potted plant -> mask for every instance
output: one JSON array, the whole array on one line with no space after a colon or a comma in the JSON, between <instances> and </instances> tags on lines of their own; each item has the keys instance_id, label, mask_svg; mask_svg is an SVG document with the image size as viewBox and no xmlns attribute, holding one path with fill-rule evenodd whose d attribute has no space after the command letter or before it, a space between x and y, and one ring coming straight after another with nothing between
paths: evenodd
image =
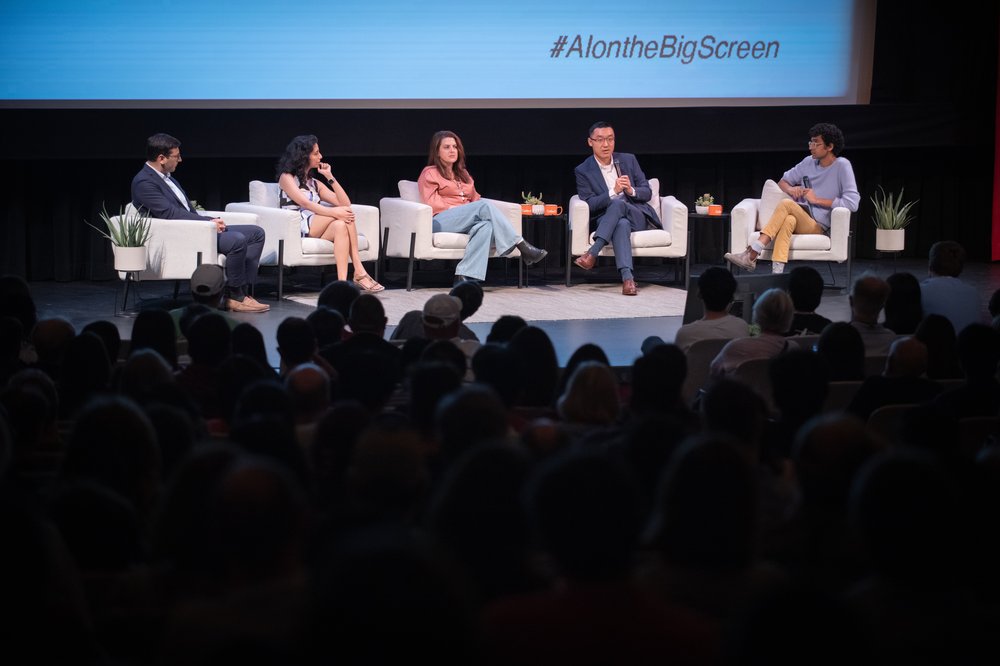
<instances>
[{"instance_id":1,"label":"potted plant","mask_svg":"<svg viewBox=\"0 0 1000 666\"><path fill-rule=\"evenodd\" d=\"M544 195L540 192L536 198L530 191L526 196L522 190L521 195L523 200L522 207L522 215L544 215L544 201L540 198Z\"/></svg>"},{"instance_id":2,"label":"potted plant","mask_svg":"<svg viewBox=\"0 0 1000 666\"><path fill-rule=\"evenodd\" d=\"M709 193L704 193L696 198L695 203L696 213L699 214L704 215L708 214L710 205L714 204L714 197Z\"/></svg>"},{"instance_id":3,"label":"potted plant","mask_svg":"<svg viewBox=\"0 0 1000 666\"><path fill-rule=\"evenodd\" d=\"M886 194L880 185L878 190L871 198L874 208L872 219L876 228L876 250L885 252L900 251L904 249L905 229L914 219L911 210L917 201L903 203L903 189L898 196L891 193Z\"/></svg>"},{"instance_id":4,"label":"potted plant","mask_svg":"<svg viewBox=\"0 0 1000 666\"><path fill-rule=\"evenodd\" d=\"M86 223L111 242L115 258L114 266L117 271L127 272L144 270L146 266L146 244L149 238L151 229L151 218L145 213L132 207L122 207L118 215L111 215L103 204L100 217L107 231L88 222Z\"/></svg>"}]
</instances>

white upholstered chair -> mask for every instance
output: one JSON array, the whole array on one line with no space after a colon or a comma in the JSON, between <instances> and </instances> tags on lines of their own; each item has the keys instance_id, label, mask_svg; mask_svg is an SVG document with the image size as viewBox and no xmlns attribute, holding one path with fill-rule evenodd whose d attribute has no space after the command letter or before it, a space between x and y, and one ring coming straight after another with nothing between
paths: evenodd
<instances>
[{"instance_id":1,"label":"white upholstered chair","mask_svg":"<svg viewBox=\"0 0 1000 666\"><path fill-rule=\"evenodd\" d=\"M261 266L278 266L278 299L283 298L283 267L336 265L333 248L333 242L318 238L302 237L300 229L300 216L298 211L282 209L279 205L279 183L255 180L249 183L249 202L229 203L225 211L253 213L258 217L260 226L265 228L266 238L260 262ZM377 281L380 248L379 227L379 209L373 206L352 203L358 234L359 253L363 262L372 261L375 266L373 273Z\"/></svg>"},{"instance_id":2,"label":"white upholstered chair","mask_svg":"<svg viewBox=\"0 0 1000 666\"><path fill-rule=\"evenodd\" d=\"M469 238L468 234L433 231L433 209L422 201L417 181L400 180L398 184L400 197L383 197L380 202L381 220L385 257L408 258L407 291L412 290L414 261L434 259L462 260ZM521 210L519 204L488 199L504 212L517 234L521 235ZM504 258L518 260L519 288L521 285L522 275L519 250L515 249ZM491 248L490 257L496 257L495 248Z\"/></svg>"},{"instance_id":3,"label":"white upholstered chair","mask_svg":"<svg viewBox=\"0 0 1000 666\"><path fill-rule=\"evenodd\" d=\"M821 261L842 263L847 261L847 275L845 289L850 287L852 267L851 234L851 213L847 208L837 207L832 210L830 234L793 234L790 247L789 261ZM790 198L770 179L765 184L760 199L743 199L731 212L731 246L728 252L737 253L744 251L749 244L759 236L761 227L765 226L781 198ZM771 246L761 252L760 259L771 260ZM832 286L836 286L834 277ZM830 265L831 277L833 271Z\"/></svg>"},{"instance_id":4,"label":"white upholstered chair","mask_svg":"<svg viewBox=\"0 0 1000 666\"><path fill-rule=\"evenodd\" d=\"M684 268L683 285L687 285L690 267L689 262L688 207L673 196L660 196L658 178L648 179L653 195L649 202L660 218L664 228L639 231L631 233L632 253L634 257L677 258L676 279L680 281L681 263ZM574 194L569 203L569 222L570 232L566 280L567 287L571 282L572 259L585 253L593 243L593 232L590 228L590 212L587 203ZM613 246L609 242L597 256L614 256Z\"/></svg>"},{"instance_id":5,"label":"white upholstered chair","mask_svg":"<svg viewBox=\"0 0 1000 666\"><path fill-rule=\"evenodd\" d=\"M181 281L188 281L196 267L203 263L214 263L225 266L225 256L219 254L217 247L217 229L215 224L209 221L177 219L166 219L152 218L149 238L147 242L147 268L134 274L138 280L175 280L174 298L178 295ZM258 217L251 213L204 211L204 215L223 218L230 225L258 225ZM134 208L130 202L126 209L126 214L134 213ZM119 276L127 281L130 276L120 272Z\"/></svg>"}]
</instances>

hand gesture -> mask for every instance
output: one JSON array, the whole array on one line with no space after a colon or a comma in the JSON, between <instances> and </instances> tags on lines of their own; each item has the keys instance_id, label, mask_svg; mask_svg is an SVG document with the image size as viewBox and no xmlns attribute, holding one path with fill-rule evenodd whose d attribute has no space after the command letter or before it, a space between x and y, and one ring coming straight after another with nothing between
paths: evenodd
<instances>
[{"instance_id":1,"label":"hand gesture","mask_svg":"<svg viewBox=\"0 0 1000 666\"><path fill-rule=\"evenodd\" d=\"M355 214L350 206L337 206L332 208L331 215L333 218L342 220L348 224L353 224L355 220Z\"/></svg>"},{"instance_id":2,"label":"hand gesture","mask_svg":"<svg viewBox=\"0 0 1000 666\"><path fill-rule=\"evenodd\" d=\"M219 218L216 218L212 220L216 225L217 229L217 233L225 232L226 228L226 225L223 219Z\"/></svg>"},{"instance_id":3,"label":"hand gesture","mask_svg":"<svg viewBox=\"0 0 1000 666\"><path fill-rule=\"evenodd\" d=\"M621 175L616 179L615 186L615 192L618 193L624 191L628 192L631 188L630 180L628 175Z\"/></svg>"},{"instance_id":4,"label":"hand gesture","mask_svg":"<svg viewBox=\"0 0 1000 666\"><path fill-rule=\"evenodd\" d=\"M317 170L327 181L333 180L332 171L331 166L327 163L321 162Z\"/></svg>"}]
</instances>

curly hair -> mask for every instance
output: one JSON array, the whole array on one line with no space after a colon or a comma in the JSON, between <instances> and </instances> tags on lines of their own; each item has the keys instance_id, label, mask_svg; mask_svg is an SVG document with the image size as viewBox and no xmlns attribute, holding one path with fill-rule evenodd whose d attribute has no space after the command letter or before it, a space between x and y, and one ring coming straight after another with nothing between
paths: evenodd
<instances>
[{"instance_id":1,"label":"curly hair","mask_svg":"<svg viewBox=\"0 0 1000 666\"><path fill-rule=\"evenodd\" d=\"M433 136L431 140L427 165L436 167L441 174L445 177L450 172L453 177L466 183L471 182L471 178L465 166L465 152L463 144L458 135L451 131L447 130L437 131ZM458 158L450 170L441 160L439 154L441 143L447 138L453 138L456 142L458 154Z\"/></svg>"},{"instance_id":2,"label":"curly hair","mask_svg":"<svg viewBox=\"0 0 1000 666\"><path fill-rule=\"evenodd\" d=\"M832 151L834 155L839 157L845 146L845 141L843 133L836 125L829 123L818 123L810 128L809 133L809 138L821 136L825 144L833 144Z\"/></svg>"},{"instance_id":3,"label":"curly hair","mask_svg":"<svg viewBox=\"0 0 1000 666\"><path fill-rule=\"evenodd\" d=\"M297 177L300 183L304 185L307 179L306 169L308 165L310 155L313 149L318 143L317 137L313 135L302 135L294 137L286 148L277 165L277 175L278 179L284 173L289 173Z\"/></svg>"}]
</instances>

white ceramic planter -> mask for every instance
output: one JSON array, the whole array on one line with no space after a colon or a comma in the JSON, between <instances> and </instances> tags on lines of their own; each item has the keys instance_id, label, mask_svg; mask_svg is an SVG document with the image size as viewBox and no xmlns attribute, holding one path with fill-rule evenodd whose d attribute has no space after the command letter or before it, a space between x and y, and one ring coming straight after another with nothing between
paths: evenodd
<instances>
[{"instance_id":1,"label":"white ceramic planter","mask_svg":"<svg viewBox=\"0 0 1000 666\"><path fill-rule=\"evenodd\" d=\"M903 251L905 243L905 229L876 229L876 240L875 244L876 250L886 252Z\"/></svg>"},{"instance_id":2,"label":"white ceramic planter","mask_svg":"<svg viewBox=\"0 0 1000 666\"><path fill-rule=\"evenodd\" d=\"M545 208L544 204L533 204L532 207L532 214L536 216L542 216L545 212Z\"/></svg>"},{"instance_id":3,"label":"white ceramic planter","mask_svg":"<svg viewBox=\"0 0 1000 666\"><path fill-rule=\"evenodd\" d=\"M145 246L139 247L125 247L113 246L114 260L114 264L115 270L125 272L142 271L146 269L147 255L147 249Z\"/></svg>"},{"instance_id":4,"label":"white ceramic planter","mask_svg":"<svg viewBox=\"0 0 1000 666\"><path fill-rule=\"evenodd\" d=\"M708 206L704 206L696 205L695 208L697 214L706 215L708 214L708 210L709 210Z\"/></svg>"}]
</instances>

